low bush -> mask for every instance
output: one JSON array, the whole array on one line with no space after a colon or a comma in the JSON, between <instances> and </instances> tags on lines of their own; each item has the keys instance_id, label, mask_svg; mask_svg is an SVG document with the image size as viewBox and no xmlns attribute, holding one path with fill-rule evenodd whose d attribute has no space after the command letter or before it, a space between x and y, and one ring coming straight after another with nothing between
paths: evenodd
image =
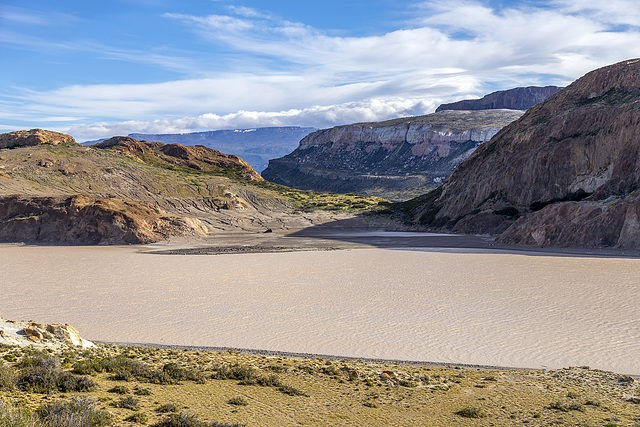
<instances>
[{"instance_id":1,"label":"low bush","mask_svg":"<svg viewBox=\"0 0 640 427\"><path fill-rule=\"evenodd\" d=\"M480 409L473 407L466 407L456 412L456 415L458 415L465 418L480 418L484 417L484 415Z\"/></svg>"},{"instance_id":2,"label":"low bush","mask_svg":"<svg viewBox=\"0 0 640 427\"><path fill-rule=\"evenodd\" d=\"M123 394L128 394L129 392L129 390L126 386L118 385L106 391L110 393Z\"/></svg>"},{"instance_id":3,"label":"low bush","mask_svg":"<svg viewBox=\"0 0 640 427\"><path fill-rule=\"evenodd\" d=\"M239 396L240 397L234 397L228 400L228 404L239 406L247 406L248 404L248 402L243 397Z\"/></svg>"},{"instance_id":4,"label":"low bush","mask_svg":"<svg viewBox=\"0 0 640 427\"><path fill-rule=\"evenodd\" d=\"M152 394L152 392L150 389L146 388L141 388L137 386L136 386L134 390L134 394L142 396L148 396Z\"/></svg>"},{"instance_id":5,"label":"low bush","mask_svg":"<svg viewBox=\"0 0 640 427\"><path fill-rule=\"evenodd\" d=\"M13 390L16 386L18 381L18 377L16 372L14 369L7 366L4 363L0 362L0 389L9 390Z\"/></svg>"},{"instance_id":6,"label":"low bush","mask_svg":"<svg viewBox=\"0 0 640 427\"><path fill-rule=\"evenodd\" d=\"M307 396L305 393L298 389L292 386L288 385L283 385L278 388L279 391L285 394L293 396Z\"/></svg>"},{"instance_id":7,"label":"low bush","mask_svg":"<svg viewBox=\"0 0 640 427\"><path fill-rule=\"evenodd\" d=\"M0 427L45 427L43 423L31 412L20 408L16 408L9 404L2 401L0 401Z\"/></svg>"},{"instance_id":8,"label":"low bush","mask_svg":"<svg viewBox=\"0 0 640 427\"><path fill-rule=\"evenodd\" d=\"M173 403L166 403L157 408L156 411L157 412L161 413L178 412L178 406Z\"/></svg>"},{"instance_id":9,"label":"low bush","mask_svg":"<svg viewBox=\"0 0 640 427\"><path fill-rule=\"evenodd\" d=\"M140 405L140 401L136 398L132 396L126 396L128 397L124 397L117 401L113 403L113 406L126 409L135 410L139 409Z\"/></svg>"},{"instance_id":10,"label":"low bush","mask_svg":"<svg viewBox=\"0 0 640 427\"><path fill-rule=\"evenodd\" d=\"M148 420L148 416L144 413L140 412L137 412L126 418L125 417L125 421L136 422L134 423L143 424L147 424Z\"/></svg>"},{"instance_id":11,"label":"low bush","mask_svg":"<svg viewBox=\"0 0 640 427\"><path fill-rule=\"evenodd\" d=\"M105 426L111 423L111 417L109 413L98 409L94 399L83 397L78 397L70 400L54 402L40 407L37 412L43 421L52 427L96 427Z\"/></svg>"},{"instance_id":12,"label":"low bush","mask_svg":"<svg viewBox=\"0 0 640 427\"><path fill-rule=\"evenodd\" d=\"M196 415L192 414L187 411L185 411L178 414L170 414L162 420L154 425L154 427L205 427L208 425L206 423L198 419Z\"/></svg>"}]
</instances>

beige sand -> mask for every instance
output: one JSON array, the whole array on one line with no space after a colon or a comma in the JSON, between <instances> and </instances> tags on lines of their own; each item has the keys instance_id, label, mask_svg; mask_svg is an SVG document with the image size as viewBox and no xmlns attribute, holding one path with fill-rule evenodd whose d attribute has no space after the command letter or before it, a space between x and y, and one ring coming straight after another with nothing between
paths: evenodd
<instances>
[{"instance_id":1,"label":"beige sand","mask_svg":"<svg viewBox=\"0 0 640 427\"><path fill-rule=\"evenodd\" d=\"M571 257L449 249L436 251L420 250L360 249L337 251L185 256L144 254L131 247L50 247L0 246L0 315L6 318L71 323L87 338L92 340L237 347L350 356L538 368L583 365L629 374L640 374L640 259Z\"/></svg>"}]
</instances>

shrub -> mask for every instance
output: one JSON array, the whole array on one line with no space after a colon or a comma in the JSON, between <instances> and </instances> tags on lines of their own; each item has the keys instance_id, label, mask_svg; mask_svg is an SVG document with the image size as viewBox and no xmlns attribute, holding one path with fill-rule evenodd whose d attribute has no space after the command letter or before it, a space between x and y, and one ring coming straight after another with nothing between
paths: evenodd
<instances>
[{"instance_id":1,"label":"shrub","mask_svg":"<svg viewBox=\"0 0 640 427\"><path fill-rule=\"evenodd\" d=\"M293 396L307 396L305 393L298 389L289 385L284 385L280 387L279 386L278 390L285 394Z\"/></svg>"},{"instance_id":2,"label":"shrub","mask_svg":"<svg viewBox=\"0 0 640 427\"><path fill-rule=\"evenodd\" d=\"M29 411L20 408L16 408L7 403L0 401L0 427L44 427L37 417Z\"/></svg>"},{"instance_id":3,"label":"shrub","mask_svg":"<svg viewBox=\"0 0 640 427\"><path fill-rule=\"evenodd\" d=\"M162 405L156 409L156 412L162 413L177 412L178 410L178 406L173 403L167 403Z\"/></svg>"},{"instance_id":4,"label":"shrub","mask_svg":"<svg viewBox=\"0 0 640 427\"><path fill-rule=\"evenodd\" d=\"M219 379L223 380L227 379L244 380L253 380L257 381L260 376L258 370L252 367L244 365L239 365L238 364L231 366L223 366L218 368L211 378L215 379Z\"/></svg>"},{"instance_id":5,"label":"shrub","mask_svg":"<svg viewBox=\"0 0 640 427\"><path fill-rule=\"evenodd\" d=\"M227 403L238 406L247 406L248 404L248 402L242 397L234 397L230 399L229 399Z\"/></svg>"},{"instance_id":6,"label":"shrub","mask_svg":"<svg viewBox=\"0 0 640 427\"><path fill-rule=\"evenodd\" d=\"M11 390L17 385L18 377L14 369L7 366L0 362L0 389Z\"/></svg>"},{"instance_id":7,"label":"shrub","mask_svg":"<svg viewBox=\"0 0 640 427\"><path fill-rule=\"evenodd\" d=\"M59 391L66 392L76 391L77 392L84 392L94 390L97 386L95 382L90 378L86 376L78 376L71 374L73 373L65 372L58 375L57 383L57 387Z\"/></svg>"},{"instance_id":8,"label":"shrub","mask_svg":"<svg viewBox=\"0 0 640 427\"><path fill-rule=\"evenodd\" d=\"M473 407L468 407L460 410L456 412L456 415L467 418L480 418L484 417L484 415L481 411L480 409Z\"/></svg>"},{"instance_id":9,"label":"shrub","mask_svg":"<svg viewBox=\"0 0 640 427\"><path fill-rule=\"evenodd\" d=\"M108 390L107 391L111 393L122 394L127 394L129 393L129 389L126 386L118 385Z\"/></svg>"},{"instance_id":10,"label":"shrub","mask_svg":"<svg viewBox=\"0 0 640 427\"><path fill-rule=\"evenodd\" d=\"M185 411L178 414L170 414L162 420L154 425L154 427L207 427L206 423L198 419L196 415L192 414L187 411Z\"/></svg>"},{"instance_id":11,"label":"shrub","mask_svg":"<svg viewBox=\"0 0 640 427\"><path fill-rule=\"evenodd\" d=\"M55 368L47 366L29 366L23 369L19 377L18 386L22 389L28 392L41 393L47 393L56 390L58 386L58 379L60 375L60 371Z\"/></svg>"},{"instance_id":12,"label":"shrub","mask_svg":"<svg viewBox=\"0 0 640 427\"><path fill-rule=\"evenodd\" d=\"M132 396L126 396L128 397L124 397L117 401L113 403L114 406L119 408L123 408L132 410L136 410L139 409L140 405L140 401L136 398Z\"/></svg>"},{"instance_id":13,"label":"shrub","mask_svg":"<svg viewBox=\"0 0 640 427\"><path fill-rule=\"evenodd\" d=\"M79 397L66 401L58 401L40 407L37 412L40 417L48 424L53 427L96 427L108 425L112 421L109 412L98 410L94 399L83 397Z\"/></svg>"},{"instance_id":14,"label":"shrub","mask_svg":"<svg viewBox=\"0 0 640 427\"><path fill-rule=\"evenodd\" d=\"M268 376L263 376L258 379L257 382L258 385L269 387L278 387L282 386L280 379L277 375L273 374L272 374Z\"/></svg>"},{"instance_id":15,"label":"shrub","mask_svg":"<svg viewBox=\"0 0 640 427\"><path fill-rule=\"evenodd\" d=\"M148 396L152 394L151 390L147 388L141 388L137 386L136 386L134 390L134 394L142 396Z\"/></svg>"},{"instance_id":16,"label":"shrub","mask_svg":"<svg viewBox=\"0 0 640 427\"><path fill-rule=\"evenodd\" d=\"M143 424L147 424L148 420L148 418L146 414L141 412L137 412L126 418L125 417L125 421L136 422L134 423Z\"/></svg>"}]
</instances>

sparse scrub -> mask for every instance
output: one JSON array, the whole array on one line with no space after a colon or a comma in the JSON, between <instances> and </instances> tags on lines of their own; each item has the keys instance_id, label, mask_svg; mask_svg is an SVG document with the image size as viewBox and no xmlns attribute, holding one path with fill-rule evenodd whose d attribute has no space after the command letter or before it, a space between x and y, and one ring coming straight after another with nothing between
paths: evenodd
<instances>
[{"instance_id":1,"label":"sparse scrub","mask_svg":"<svg viewBox=\"0 0 640 427\"><path fill-rule=\"evenodd\" d=\"M178 412L178 406L173 403L167 403L160 406L156 409L156 412L163 413Z\"/></svg>"},{"instance_id":2,"label":"sparse scrub","mask_svg":"<svg viewBox=\"0 0 640 427\"><path fill-rule=\"evenodd\" d=\"M0 427L45 427L43 423L30 411L21 408L17 408L5 402L0 401Z\"/></svg>"},{"instance_id":3,"label":"sparse scrub","mask_svg":"<svg viewBox=\"0 0 640 427\"><path fill-rule=\"evenodd\" d=\"M147 424L148 420L148 416L144 413L140 412L137 412L124 419L126 420L124 421L128 421L140 424Z\"/></svg>"},{"instance_id":4,"label":"sparse scrub","mask_svg":"<svg viewBox=\"0 0 640 427\"><path fill-rule=\"evenodd\" d=\"M129 393L129 389L126 386L118 385L114 387L108 390L106 390L110 393L123 394L127 394Z\"/></svg>"},{"instance_id":5,"label":"sparse scrub","mask_svg":"<svg viewBox=\"0 0 640 427\"><path fill-rule=\"evenodd\" d=\"M113 406L120 408L128 409L133 410L138 410L140 407L140 400L132 396L127 396L113 403Z\"/></svg>"},{"instance_id":6,"label":"sparse scrub","mask_svg":"<svg viewBox=\"0 0 640 427\"><path fill-rule=\"evenodd\" d=\"M197 416L187 411L183 411L178 414L170 414L162 420L154 425L154 427L206 427L207 425L204 421L199 420Z\"/></svg>"},{"instance_id":7,"label":"sparse scrub","mask_svg":"<svg viewBox=\"0 0 640 427\"><path fill-rule=\"evenodd\" d=\"M56 427L96 427L108 425L111 421L111 417L109 413L98 409L94 399L83 397L79 397L66 401L58 401L43 406L38 409L38 414L49 426Z\"/></svg>"},{"instance_id":8,"label":"sparse scrub","mask_svg":"<svg viewBox=\"0 0 640 427\"><path fill-rule=\"evenodd\" d=\"M238 396L239 397L234 397L230 399L229 399L227 403L232 405L239 406L246 406L249 404L248 403L244 397Z\"/></svg>"},{"instance_id":9,"label":"sparse scrub","mask_svg":"<svg viewBox=\"0 0 640 427\"><path fill-rule=\"evenodd\" d=\"M142 388L138 386L137 385L134 389L134 394L137 395L144 396L148 396L152 394L152 392L150 389L146 388Z\"/></svg>"},{"instance_id":10,"label":"sparse scrub","mask_svg":"<svg viewBox=\"0 0 640 427\"><path fill-rule=\"evenodd\" d=\"M0 362L0 389L6 390L10 390L14 389L17 384L18 377L15 370L5 365L4 363Z\"/></svg>"},{"instance_id":11,"label":"sparse scrub","mask_svg":"<svg viewBox=\"0 0 640 427\"><path fill-rule=\"evenodd\" d=\"M306 394L300 390L292 386L288 385L284 385L280 387L279 386L278 390L285 394L293 396L307 396L307 394Z\"/></svg>"},{"instance_id":12,"label":"sparse scrub","mask_svg":"<svg viewBox=\"0 0 640 427\"><path fill-rule=\"evenodd\" d=\"M485 416L479 408L471 407L466 407L456 412L456 415L458 415L465 418L481 418Z\"/></svg>"}]
</instances>

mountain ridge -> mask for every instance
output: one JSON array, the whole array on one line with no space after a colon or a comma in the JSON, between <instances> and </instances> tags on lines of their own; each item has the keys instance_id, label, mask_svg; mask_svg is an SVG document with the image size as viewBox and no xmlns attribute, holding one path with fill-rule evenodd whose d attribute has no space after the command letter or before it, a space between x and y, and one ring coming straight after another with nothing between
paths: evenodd
<instances>
[{"instance_id":1,"label":"mountain ridge","mask_svg":"<svg viewBox=\"0 0 640 427\"><path fill-rule=\"evenodd\" d=\"M455 167L481 143L490 139L498 130L521 115L521 111L503 110L489 110L476 112L448 111L428 115L395 119L381 122L361 123L339 126L314 132L305 137L293 152L281 158L270 160L269 167L261 173L265 179L280 184L307 190L370 194L397 200L424 192L425 187L434 187L446 179Z\"/></svg>"},{"instance_id":2,"label":"mountain ridge","mask_svg":"<svg viewBox=\"0 0 640 427\"><path fill-rule=\"evenodd\" d=\"M640 183L640 59L624 61L592 71L543 102L529 109L522 117L503 129L458 167L444 185L437 190L403 205L411 214L412 220L438 229L469 233L499 234L498 241L505 244L640 248L640 232L637 227L640 210L640 192L636 191Z\"/></svg>"},{"instance_id":3,"label":"mountain ridge","mask_svg":"<svg viewBox=\"0 0 640 427\"><path fill-rule=\"evenodd\" d=\"M463 100L451 103L443 104L436 108L436 112L450 110L475 110L498 109L505 109L526 110L533 106L545 100L563 88L556 86L547 86L543 87L533 86L528 86L493 92L484 96L479 99L473 99Z\"/></svg>"}]
</instances>

